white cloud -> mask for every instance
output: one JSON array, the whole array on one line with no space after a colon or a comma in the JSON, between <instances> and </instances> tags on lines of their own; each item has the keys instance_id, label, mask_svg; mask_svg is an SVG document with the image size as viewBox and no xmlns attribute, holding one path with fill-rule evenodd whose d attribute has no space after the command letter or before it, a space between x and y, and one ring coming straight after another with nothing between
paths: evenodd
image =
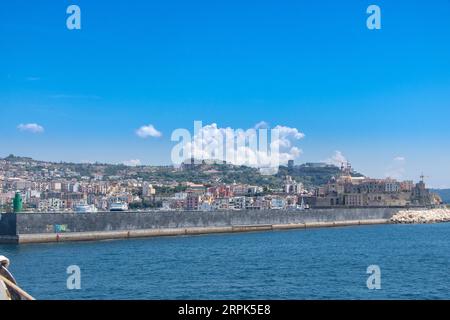
<instances>
[{"instance_id":1,"label":"white cloud","mask_svg":"<svg viewBox=\"0 0 450 320\"><path fill-rule=\"evenodd\" d=\"M129 166L140 166L142 164L140 160L138 159L130 159L132 160L127 160L123 162L124 165Z\"/></svg>"},{"instance_id":2,"label":"white cloud","mask_svg":"<svg viewBox=\"0 0 450 320\"><path fill-rule=\"evenodd\" d=\"M301 155L302 151L302 150L297 147L293 147L290 149L290 153L293 157L293 159L299 157Z\"/></svg>"},{"instance_id":3,"label":"white cloud","mask_svg":"<svg viewBox=\"0 0 450 320\"><path fill-rule=\"evenodd\" d=\"M395 179L402 179L404 175L405 171L405 168L406 158L402 156L398 156L394 157L387 169L386 174L385 172L385 177L387 177Z\"/></svg>"},{"instance_id":4,"label":"white cloud","mask_svg":"<svg viewBox=\"0 0 450 320\"><path fill-rule=\"evenodd\" d=\"M304 134L297 129L283 126L277 126L271 130L267 130L267 141L266 148L263 147L263 141L260 140L262 132L253 128L249 129L233 129L229 127L223 128L219 127L215 122L201 127L199 131L192 139L183 146L183 152L185 159L189 159L191 156L199 160L225 160L229 163L237 165L245 165L258 168L269 167L277 167L281 164L286 164L289 160L297 158L301 154L302 150L292 144L303 138Z\"/></svg>"},{"instance_id":5,"label":"white cloud","mask_svg":"<svg viewBox=\"0 0 450 320\"><path fill-rule=\"evenodd\" d=\"M156 129L153 125L149 124L150 125L143 126L136 130L136 134L140 137L142 138L155 137L161 137L162 135L162 133Z\"/></svg>"},{"instance_id":6,"label":"white cloud","mask_svg":"<svg viewBox=\"0 0 450 320\"><path fill-rule=\"evenodd\" d=\"M284 126L277 125L274 129L276 129L280 131L280 136L284 137L282 138L288 137L292 137L295 139L301 139L305 137L304 133L300 132L297 128L295 128Z\"/></svg>"},{"instance_id":7,"label":"white cloud","mask_svg":"<svg viewBox=\"0 0 450 320\"><path fill-rule=\"evenodd\" d=\"M279 134L279 139L272 142L273 145L278 144L279 149L280 148L290 148L293 140L298 140L303 139L305 135L298 130L299 129L283 126L277 125L274 129L278 130Z\"/></svg>"},{"instance_id":8,"label":"white cloud","mask_svg":"<svg viewBox=\"0 0 450 320\"><path fill-rule=\"evenodd\" d=\"M44 128L41 126L35 123L29 123L27 124L19 124L17 128L21 131L25 132L36 133L42 133L44 132Z\"/></svg>"},{"instance_id":9,"label":"white cloud","mask_svg":"<svg viewBox=\"0 0 450 320\"><path fill-rule=\"evenodd\" d=\"M337 150L336 150L332 156L324 161L325 162L328 164L334 165L340 167L342 164L347 162L347 160L346 158L341 151Z\"/></svg>"}]
</instances>

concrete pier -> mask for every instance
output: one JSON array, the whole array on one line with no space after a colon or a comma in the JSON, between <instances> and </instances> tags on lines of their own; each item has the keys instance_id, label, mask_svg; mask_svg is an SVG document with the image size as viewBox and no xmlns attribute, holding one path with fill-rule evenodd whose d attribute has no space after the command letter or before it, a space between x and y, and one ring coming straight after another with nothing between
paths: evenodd
<instances>
[{"instance_id":1,"label":"concrete pier","mask_svg":"<svg viewBox=\"0 0 450 320\"><path fill-rule=\"evenodd\" d=\"M389 223L392 217L401 208L335 208L331 209L313 209L302 211L268 210L252 211L183 212L115 212L86 214L48 213L8 214L0 215L0 243L36 243L78 241L86 241L151 237L195 235L215 233L228 233L281 230L347 226Z\"/></svg>"},{"instance_id":2,"label":"concrete pier","mask_svg":"<svg viewBox=\"0 0 450 320\"><path fill-rule=\"evenodd\" d=\"M58 233L24 234L16 236L0 236L0 243L13 243L17 244L62 242L73 241L93 241L122 239L143 238L167 236L173 236L196 235L220 233L234 233L247 232L266 231L287 230L332 227L339 227L361 225L386 224L390 221L383 218L379 220L343 221L336 223L327 222L317 223L294 224L276 225L264 225L220 227L188 228L162 229L148 229L124 231L112 231L84 232Z\"/></svg>"}]
</instances>

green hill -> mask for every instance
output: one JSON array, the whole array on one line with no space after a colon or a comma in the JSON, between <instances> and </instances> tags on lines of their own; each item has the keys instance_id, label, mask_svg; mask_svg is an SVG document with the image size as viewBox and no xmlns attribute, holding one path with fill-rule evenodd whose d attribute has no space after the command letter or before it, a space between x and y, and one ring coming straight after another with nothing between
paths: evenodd
<instances>
[{"instance_id":1,"label":"green hill","mask_svg":"<svg viewBox=\"0 0 450 320\"><path fill-rule=\"evenodd\" d=\"M280 167L280 169L277 175L278 177L282 178L287 175L291 176L297 181L302 182L305 186L309 187L316 186L320 186L325 184L333 177L337 177L341 174L341 170L336 166L323 163L306 163L298 166L294 166L291 170L284 166ZM352 176L364 176L357 172L352 172Z\"/></svg>"},{"instance_id":2,"label":"green hill","mask_svg":"<svg viewBox=\"0 0 450 320\"><path fill-rule=\"evenodd\" d=\"M92 177L101 176L105 179L133 179L140 178L146 181L150 181L155 184L174 184L188 181L210 185L221 183L230 184L234 182L244 184L257 185L272 188L281 188L286 175L292 176L296 181L301 182L308 188L324 185L332 178L340 176L340 167L323 163L307 163L289 168L281 165L278 173L274 175L261 175L258 169L245 166L217 163L205 163L196 165L191 168L183 170L168 166L143 166L132 167L121 164L91 163L80 163L50 162L34 160L30 158L11 155L3 159L13 164L25 166L25 170L37 172L44 169L63 172L71 178L80 179L84 177ZM356 172L351 172L355 176L362 176Z\"/></svg>"}]
</instances>

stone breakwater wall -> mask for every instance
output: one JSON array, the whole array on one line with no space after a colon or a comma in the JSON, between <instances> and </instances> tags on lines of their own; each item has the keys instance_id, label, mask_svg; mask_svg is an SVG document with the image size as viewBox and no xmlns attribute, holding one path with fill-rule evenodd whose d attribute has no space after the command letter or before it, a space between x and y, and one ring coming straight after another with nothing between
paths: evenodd
<instances>
[{"instance_id":1,"label":"stone breakwater wall","mask_svg":"<svg viewBox=\"0 0 450 320\"><path fill-rule=\"evenodd\" d=\"M91 240L176 235L255 231L318 227L387 223L402 208L382 207L376 208L348 208L314 209L300 211L278 210L254 210L232 211L194 212L161 211L151 212L112 212L85 214L57 213L34 213L4 214L0 215L0 242L24 243L31 242L50 242L84 240Z\"/></svg>"},{"instance_id":2,"label":"stone breakwater wall","mask_svg":"<svg viewBox=\"0 0 450 320\"><path fill-rule=\"evenodd\" d=\"M434 209L428 209L406 210L402 210L397 213L391 218L391 222L396 223L429 223L450 222L450 209L446 208L438 208Z\"/></svg>"}]
</instances>

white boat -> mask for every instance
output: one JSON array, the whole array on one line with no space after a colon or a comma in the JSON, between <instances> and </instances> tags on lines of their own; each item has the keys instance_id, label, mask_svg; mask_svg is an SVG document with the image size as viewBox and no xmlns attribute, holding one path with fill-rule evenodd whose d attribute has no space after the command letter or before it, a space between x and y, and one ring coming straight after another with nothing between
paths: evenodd
<instances>
[{"instance_id":1,"label":"white boat","mask_svg":"<svg viewBox=\"0 0 450 320\"><path fill-rule=\"evenodd\" d=\"M83 204L79 204L74 207L74 211L77 213L94 213L98 211L96 207L93 205Z\"/></svg>"},{"instance_id":2,"label":"white boat","mask_svg":"<svg viewBox=\"0 0 450 320\"><path fill-rule=\"evenodd\" d=\"M127 211L128 209L128 204L124 202L114 202L110 204L110 211Z\"/></svg>"}]
</instances>

